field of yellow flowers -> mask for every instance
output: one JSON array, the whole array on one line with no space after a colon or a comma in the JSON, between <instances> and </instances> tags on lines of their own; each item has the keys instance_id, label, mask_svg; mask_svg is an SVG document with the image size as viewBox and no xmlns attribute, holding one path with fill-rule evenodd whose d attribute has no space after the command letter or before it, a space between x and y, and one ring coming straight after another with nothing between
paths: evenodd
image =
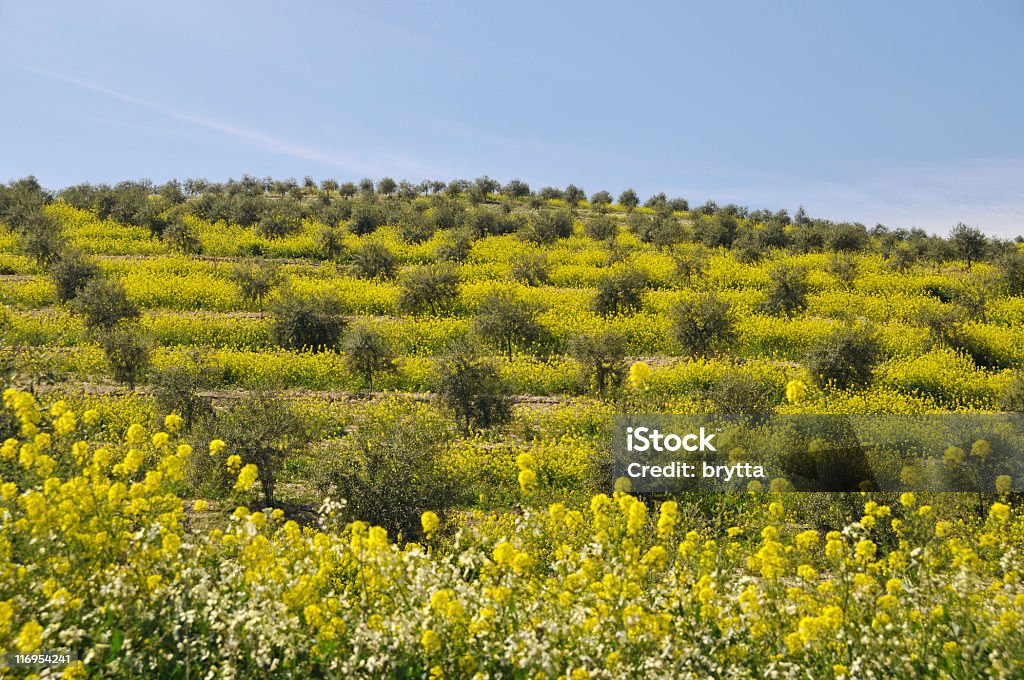
<instances>
[{"instance_id":1,"label":"field of yellow flowers","mask_svg":"<svg viewBox=\"0 0 1024 680\"><path fill-rule=\"evenodd\" d=\"M516 515L478 514L445 538L437 514L424 512L422 542L398 544L383 529L358 522L339 527L326 507L318 525L301 527L278 509L255 511L241 505L209 526L197 525L207 502L181 498L182 470L191 457L209 455L177 440L180 418L171 414L157 431L133 423L118 441L96 442L102 419L95 409L76 414L62 401L43 407L29 393L8 389L3 403L16 414L21 434L0 447L0 647L8 651L81 650L78 663L60 670L64 677L264 677L689 677L1020 677L1024 670L1024 585L1021 580L1024 518L999 499L976 521L953 520L910 492L887 504L865 499L861 518L824 535L787 521L787 494L748 506L735 525L699 528L670 500L653 507L627 494L597 494L579 508L556 502L545 508L528 502L537 491L536 458L527 452L516 459L525 508ZM242 492L255 483L258 470L236 458L228 460ZM214 439L212 454L226 444Z\"/></svg>"},{"instance_id":2,"label":"field of yellow flowers","mask_svg":"<svg viewBox=\"0 0 1024 680\"><path fill-rule=\"evenodd\" d=\"M257 489L268 474L225 433L187 431L180 412L161 410L145 377L131 390L112 381L104 347L15 229L0 229L0 368L6 378L0 424L10 437L0 443L0 655L74 651L78 660L64 667L0 667L3 677L220 678L766 678L1024 678L1024 520L1015 478L971 494L805 494L777 492L635 497L615 490L607 473L612 418L619 413L728 413L736 388L761 395L754 406L780 414L1000 412L1024 383L1024 297L1007 289L1000 266L945 257L902 260L875 244L850 252L774 247L746 260L733 249L682 239L668 248L639 238L620 205L607 208L620 226L611 239L591 238L583 225L597 213L583 200L569 235L539 246L513 233L478 235L453 267L459 282L456 295L435 313L408 313L400 304L402 273L433 262L457 226L414 240L389 221L361 236L336 224L341 251L383 247L393 255L397 276L357 277L346 262L321 254L324 224L305 216L292 233L271 237L254 228L186 212L180 218L202 253L186 253L148 230L56 199L40 209L142 311L137 326L152 342L151 375L204 364L204 395L220 412L254 394L275 389L303 417L303 441L277 471L277 503L264 508ZM463 492L445 508L408 500L416 530L399 535L353 517L352 504L319 493L322 467L362 430L373 448L374 422L394 415L397 423L433 428L442 474ZM515 399L512 418L498 427L459 431L434 398L440 358L473 328L475 314L499 290L536 308L546 345L506 352L478 343ZM373 327L394 351L393 369L374 378L371 393L338 348L310 352L276 345L270 306L278 292L257 301L242 295L233 268L252 261L270 266L297 294L332 295L342 303L348 323ZM881 357L863 384L825 385L805 365L810 347L853 323L874 329ZM672 310L709 293L727 302L736 320L728 351L692 357L672 333ZM623 385L598 395L571 344L582 335L621 334ZM592 301L609 274L643 271L642 301L632 310L599 314ZM782 266L806 273L806 301L788 314L765 312L776 269ZM545 262L544 281L522 281L512 269L525 256ZM956 325L957 343L942 338L943 320ZM387 488L394 505L406 504L405 489ZM424 216L442 205L419 196ZM676 211L681 226L698 217ZM529 215L522 200L511 214ZM542 209L566 208L553 198Z\"/></svg>"}]
</instances>

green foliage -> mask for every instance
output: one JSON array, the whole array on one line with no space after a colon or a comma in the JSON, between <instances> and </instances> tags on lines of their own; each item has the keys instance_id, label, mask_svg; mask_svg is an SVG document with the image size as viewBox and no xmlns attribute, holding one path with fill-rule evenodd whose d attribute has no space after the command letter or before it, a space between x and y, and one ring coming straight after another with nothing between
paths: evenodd
<instances>
[{"instance_id":1,"label":"green foliage","mask_svg":"<svg viewBox=\"0 0 1024 680\"><path fill-rule=\"evenodd\" d=\"M326 226L321 228L317 234L317 247L321 257L325 260L336 260L342 257L346 251L345 244L345 233L339 227L333 226Z\"/></svg>"},{"instance_id":2,"label":"green foliage","mask_svg":"<svg viewBox=\"0 0 1024 680\"><path fill-rule=\"evenodd\" d=\"M524 349L539 342L545 335L545 329L538 321L539 307L524 300L507 289L498 289L490 293L481 300L473 316L472 331L498 347L511 361L514 348Z\"/></svg>"},{"instance_id":3,"label":"green foliage","mask_svg":"<svg viewBox=\"0 0 1024 680\"><path fill-rule=\"evenodd\" d=\"M511 179L502 189L502 193L512 198L523 198L528 196L532 193L529 184L519 179Z\"/></svg>"},{"instance_id":4,"label":"green foliage","mask_svg":"<svg viewBox=\"0 0 1024 680\"><path fill-rule=\"evenodd\" d=\"M602 190L594 193L591 197L590 202L594 207L600 211L605 209L612 203L613 199L612 195L607 190Z\"/></svg>"},{"instance_id":5,"label":"green foliage","mask_svg":"<svg viewBox=\"0 0 1024 680\"><path fill-rule=\"evenodd\" d=\"M647 276L642 271L625 268L620 268L598 281L598 289L593 303L594 309L598 314L606 316L617 314L626 314L638 311L643 306L643 297L647 284Z\"/></svg>"},{"instance_id":6,"label":"green foliage","mask_svg":"<svg viewBox=\"0 0 1024 680\"><path fill-rule=\"evenodd\" d=\"M225 474L227 456L240 455L243 464L255 464L258 469L263 505L268 508L274 505L277 479L286 461L302 449L305 443L305 426L300 416L289 401L266 392L258 391L233 401L226 410L205 421L204 429L209 439L220 438L228 445L220 457L196 456L191 458L207 468L211 462L215 467L206 471L225 491L232 477Z\"/></svg>"},{"instance_id":7,"label":"green foliage","mask_svg":"<svg viewBox=\"0 0 1024 680\"><path fill-rule=\"evenodd\" d=\"M585 200L586 194L583 189L573 184L569 184L563 192L563 199L572 211L578 207L579 202Z\"/></svg>"},{"instance_id":8,"label":"green foliage","mask_svg":"<svg viewBox=\"0 0 1024 680\"><path fill-rule=\"evenodd\" d=\"M1008 249L1002 254L997 263L1004 288L1009 295L1024 296L1024 254L1019 247L1014 246Z\"/></svg>"},{"instance_id":9,"label":"green foliage","mask_svg":"<svg viewBox=\"0 0 1024 680\"><path fill-rule=\"evenodd\" d=\"M471 227L478 236L499 235L513 233L524 225L516 216L494 207L482 206L472 211L466 218L466 224Z\"/></svg>"},{"instance_id":10,"label":"green foliage","mask_svg":"<svg viewBox=\"0 0 1024 680\"><path fill-rule=\"evenodd\" d=\"M766 298L759 308L762 312L775 316L783 315L790 316L806 308L809 289L806 270L804 268L783 263L775 266L769 272L770 281Z\"/></svg>"},{"instance_id":11,"label":"green foliage","mask_svg":"<svg viewBox=\"0 0 1024 680\"><path fill-rule=\"evenodd\" d=\"M397 184L395 180L389 177L385 177L378 181L377 189L378 193L384 196L390 197L394 193L397 188Z\"/></svg>"},{"instance_id":12,"label":"green foliage","mask_svg":"<svg viewBox=\"0 0 1024 680\"><path fill-rule=\"evenodd\" d=\"M976 261L984 257L988 241L982 232L975 227L971 227L963 223L959 223L951 230L950 239L957 252L966 262L968 269Z\"/></svg>"},{"instance_id":13,"label":"green foliage","mask_svg":"<svg viewBox=\"0 0 1024 680\"><path fill-rule=\"evenodd\" d=\"M327 497L345 501L344 513L346 520L362 520L387 529L389 534L407 541L420 539L422 532L420 517L427 509L443 515L461 500L461 489L443 464L443 457L453 436L450 425L428 405L397 397L365 406L358 415L357 424L326 459L318 475L318 490Z\"/></svg>"},{"instance_id":14,"label":"green foliage","mask_svg":"<svg viewBox=\"0 0 1024 680\"><path fill-rule=\"evenodd\" d=\"M614 240L618 232L618 226L614 218L608 215L598 215L587 220L584 224L585 233L591 238L602 241L609 241Z\"/></svg>"},{"instance_id":15,"label":"green foliage","mask_svg":"<svg viewBox=\"0 0 1024 680\"><path fill-rule=\"evenodd\" d=\"M14 180L5 185L0 185L0 223L4 223L16 230L20 230L28 219L39 212L52 198L41 186L35 177L30 175L19 180Z\"/></svg>"},{"instance_id":16,"label":"green foliage","mask_svg":"<svg viewBox=\"0 0 1024 680\"><path fill-rule=\"evenodd\" d=\"M102 331L99 337L100 343L114 379L126 384L132 391L149 366L152 344L151 340L142 328L137 324L127 320L122 320L111 327Z\"/></svg>"},{"instance_id":17,"label":"green foliage","mask_svg":"<svg viewBox=\"0 0 1024 680\"><path fill-rule=\"evenodd\" d=\"M841 389L846 389L865 386L870 382L875 367L882 358L880 345L875 329L869 326L861 324L840 327L828 336L819 340L812 345L805 360L808 370L818 385Z\"/></svg>"},{"instance_id":18,"label":"green foliage","mask_svg":"<svg viewBox=\"0 0 1024 680\"><path fill-rule=\"evenodd\" d=\"M431 210L431 217L436 228L441 229L449 229L454 228L462 224L466 220L465 211L459 204L455 204L445 201L441 201L435 205Z\"/></svg>"},{"instance_id":19,"label":"green foliage","mask_svg":"<svg viewBox=\"0 0 1024 680\"><path fill-rule=\"evenodd\" d=\"M169 365L155 372L151 380L151 386L156 404L161 414L166 415L173 412L181 416L185 430L190 430L201 420L213 414L211 398L202 393L212 387L216 379L214 367L204 355L194 348L189 348L182 362Z\"/></svg>"},{"instance_id":20,"label":"green foliage","mask_svg":"<svg viewBox=\"0 0 1024 680\"><path fill-rule=\"evenodd\" d=\"M566 238L572 235L573 227L572 216L568 210L544 210L535 214L529 222L520 226L519 233L522 239L538 244L550 244L562 238Z\"/></svg>"},{"instance_id":21,"label":"green foliage","mask_svg":"<svg viewBox=\"0 0 1024 680\"><path fill-rule=\"evenodd\" d=\"M631 213L639 204L639 197L635 191L631 188L625 190L618 196L618 204L624 207Z\"/></svg>"},{"instance_id":22,"label":"green foliage","mask_svg":"<svg viewBox=\"0 0 1024 680\"><path fill-rule=\"evenodd\" d=\"M634 212L629 216L628 225L631 232L643 242L661 246L668 246L681 241L683 236L680 223L671 214L661 213L650 215Z\"/></svg>"},{"instance_id":23,"label":"green foliage","mask_svg":"<svg viewBox=\"0 0 1024 680\"><path fill-rule=\"evenodd\" d=\"M23 218L21 230L21 246L26 255L30 256L40 265L49 265L59 260L62 252L66 246L66 239L58 222L46 214L35 212Z\"/></svg>"},{"instance_id":24,"label":"green foliage","mask_svg":"<svg viewBox=\"0 0 1024 680\"><path fill-rule=\"evenodd\" d=\"M713 292L707 292L694 297L683 298L671 311L671 331L673 337L690 357L709 357L728 352L737 339L734 316L729 302Z\"/></svg>"},{"instance_id":25,"label":"green foliage","mask_svg":"<svg viewBox=\"0 0 1024 680\"><path fill-rule=\"evenodd\" d=\"M436 316L458 297L459 275L455 268L446 264L436 264L412 268L404 273L400 281L401 288L397 302L399 309L407 313L420 314L428 312Z\"/></svg>"},{"instance_id":26,"label":"green foliage","mask_svg":"<svg viewBox=\"0 0 1024 680\"><path fill-rule=\"evenodd\" d=\"M478 234L468 224L463 226L452 229L447 232L444 239L438 246L435 252L435 256L438 261L455 263L464 261L468 258Z\"/></svg>"},{"instance_id":27,"label":"green foliage","mask_svg":"<svg viewBox=\"0 0 1024 680\"><path fill-rule=\"evenodd\" d=\"M375 279L386 280L394 278L398 265L397 259L391 250L379 243L370 242L362 245L352 256L349 262L350 271L356 276L365 279Z\"/></svg>"},{"instance_id":28,"label":"green foliage","mask_svg":"<svg viewBox=\"0 0 1024 680\"><path fill-rule=\"evenodd\" d=\"M1009 385L1003 398L1001 405L1004 411L1020 413L1024 411L1024 372L1017 371L1014 375Z\"/></svg>"},{"instance_id":29,"label":"green foliage","mask_svg":"<svg viewBox=\"0 0 1024 680\"><path fill-rule=\"evenodd\" d=\"M281 277L276 266L272 263L266 262L247 262L237 264L230 270L230 277L234 282L242 299L250 303L256 302L259 309L262 310L264 301L269 294L281 281Z\"/></svg>"},{"instance_id":30,"label":"green foliage","mask_svg":"<svg viewBox=\"0 0 1024 680\"><path fill-rule=\"evenodd\" d=\"M578 335L572 338L569 348L570 353L580 366L582 382L589 387L595 389L599 397L603 398L609 390L616 388L621 383L626 371L625 360L625 340L620 331L609 329L599 333Z\"/></svg>"},{"instance_id":31,"label":"green foliage","mask_svg":"<svg viewBox=\"0 0 1024 680\"><path fill-rule=\"evenodd\" d=\"M731 247L738 231L738 221L731 215L720 213L711 216L703 215L696 216L694 222L694 238L708 247Z\"/></svg>"},{"instance_id":32,"label":"green foliage","mask_svg":"<svg viewBox=\"0 0 1024 680\"><path fill-rule=\"evenodd\" d=\"M510 271L512 279L528 286L539 286L547 284L550 279L549 273L550 269L547 256L542 252L536 252L524 251L515 256Z\"/></svg>"},{"instance_id":33,"label":"green foliage","mask_svg":"<svg viewBox=\"0 0 1024 680\"><path fill-rule=\"evenodd\" d=\"M707 392L707 398L716 414L759 416L773 412L781 396L773 386L747 373L733 371L723 374Z\"/></svg>"},{"instance_id":34,"label":"green foliage","mask_svg":"<svg viewBox=\"0 0 1024 680\"><path fill-rule=\"evenodd\" d=\"M373 391L373 379L376 374L395 371L394 352L385 336L369 325L361 324L352 328L346 336L343 347L347 367L364 381L367 391Z\"/></svg>"},{"instance_id":35,"label":"green foliage","mask_svg":"<svg viewBox=\"0 0 1024 680\"><path fill-rule=\"evenodd\" d=\"M174 249L184 254L201 254L203 249L202 243L193 227L188 223L181 219L175 219L170 222L162 232L163 239Z\"/></svg>"},{"instance_id":36,"label":"green foliage","mask_svg":"<svg viewBox=\"0 0 1024 680\"><path fill-rule=\"evenodd\" d=\"M349 227L350 231L355 234L360 236L374 232L384 223L384 215L379 205L370 201L364 200L357 203L353 208L350 220Z\"/></svg>"},{"instance_id":37,"label":"green foliage","mask_svg":"<svg viewBox=\"0 0 1024 680\"><path fill-rule=\"evenodd\" d=\"M100 275L100 267L92 260L77 250L73 250L64 254L59 261L52 266L51 273L54 279L57 297L62 302L70 302L80 293L89 282Z\"/></svg>"},{"instance_id":38,"label":"green foliage","mask_svg":"<svg viewBox=\"0 0 1024 680\"><path fill-rule=\"evenodd\" d=\"M857 266L857 261L851 255L843 253L831 256L828 260L825 268L827 272L835 277L842 287L848 288L852 288L858 273Z\"/></svg>"},{"instance_id":39,"label":"green foliage","mask_svg":"<svg viewBox=\"0 0 1024 680\"><path fill-rule=\"evenodd\" d=\"M426 206L417 206L410 208L404 209L399 216L398 223L400 233L403 240L412 243L421 243L431 238L434 234L437 227L432 217L423 210L418 208Z\"/></svg>"},{"instance_id":40,"label":"green foliage","mask_svg":"<svg viewBox=\"0 0 1024 680\"><path fill-rule=\"evenodd\" d=\"M141 313L137 305L129 299L124 285L120 280L101 276L90 278L75 298L75 308L84 318L84 322L87 328L108 331L112 329L123 320L133 321L139 318Z\"/></svg>"},{"instance_id":41,"label":"green foliage","mask_svg":"<svg viewBox=\"0 0 1024 680\"><path fill-rule=\"evenodd\" d=\"M828 231L826 239L826 246L828 250L837 253L847 253L865 251L869 243L869 237L866 229L863 225L855 224L839 224L831 227Z\"/></svg>"},{"instance_id":42,"label":"green foliage","mask_svg":"<svg viewBox=\"0 0 1024 680\"><path fill-rule=\"evenodd\" d=\"M271 310L273 317L271 336L278 345L292 349L307 349L315 351L334 350L338 345L347 324L341 301L335 296L328 293L300 294L290 287L286 287L272 303Z\"/></svg>"},{"instance_id":43,"label":"green foliage","mask_svg":"<svg viewBox=\"0 0 1024 680\"><path fill-rule=\"evenodd\" d=\"M438 361L435 391L440 402L452 412L465 433L469 433L473 428L486 428L506 423L512 416L512 403L507 386L500 376L497 365L490 359L478 356L468 344L458 342Z\"/></svg>"},{"instance_id":44,"label":"green foliage","mask_svg":"<svg viewBox=\"0 0 1024 680\"><path fill-rule=\"evenodd\" d=\"M301 227L300 216L297 210L293 208L288 204L268 206L256 226L257 234L269 238L281 238L297 232Z\"/></svg>"}]
</instances>

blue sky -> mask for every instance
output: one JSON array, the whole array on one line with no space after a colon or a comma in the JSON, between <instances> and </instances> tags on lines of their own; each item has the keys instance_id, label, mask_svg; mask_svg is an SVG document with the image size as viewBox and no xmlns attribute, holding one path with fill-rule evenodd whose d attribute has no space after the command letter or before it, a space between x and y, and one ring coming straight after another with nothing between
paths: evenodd
<instances>
[{"instance_id":1,"label":"blue sky","mask_svg":"<svg viewBox=\"0 0 1024 680\"><path fill-rule=\"evenodd\" d=\"M31 2L0 0L0 181L35 173L46 186L140 178L265 176L352 179L389 175L397 179L522 178L535 187L576 183L589 192L634 187L644 197L660 190L700 203L708 199L792 211L802 203L814 216L946 231L959 220L1008 237L1024 233L1024 1L948 2L666 2L662 3L538 2L495 3L299 2Z\"/></svg>"}]
</instances>

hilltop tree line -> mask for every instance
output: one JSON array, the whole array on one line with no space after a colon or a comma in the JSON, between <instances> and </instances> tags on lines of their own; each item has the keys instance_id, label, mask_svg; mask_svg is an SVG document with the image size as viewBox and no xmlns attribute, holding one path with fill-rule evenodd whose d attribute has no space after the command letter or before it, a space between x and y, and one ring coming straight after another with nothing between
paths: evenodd
<instances>
[{"instance_id":1,"label":"hilltop tree line","mask_svg":"<svg viewBox=\"0 0 1024 680\"><path fill-rule=\"evenodd\" d=\"M606 242L615 251L615 236L624 227L644 242L667 248L683 242L730 248L742 261L757 261L768 249L844 253L876 251L888 258L894 268L905 269L918 261L964 260L968 267L981 260L1004 260L1017 252L1008 241L986 237L979 229L959 223L945 239L918 229L892 228L811 218L801 206L792 216L785 210L752 210L735 204L719 205L712 200L692 208L686 199L658 193L644 201L630 188L616 197L605 189L589 195L579 186L533 188L519 179L503 184L486 176L471 180L397 182L390 178L354 182L259 179L248 175L219 184L202 179L174 180L158 185L145 181L103 185L79 184L54 193L44 190L32 176L0 187L0 221L18 229L28 226L36 241L31 248L43 253L56 247L43 228L33 228L40 206L57 199L121 223L140 226L182 252L199 254L203 246L189 215L211 222L223 221L248 227L268 238L281 238L300 231L305 220L320 225L317 240L321 258L350 261L357 270L375 275L391 271L384 252L347 253L342 241L345 231L364 236L387 224L395 224L408 242L423 242L442 229L447 236L437 259L458 261L467 255L477 237L514 233L539 245L570 236L578 222L589 237Z\"/></svg>"}]
</instances>

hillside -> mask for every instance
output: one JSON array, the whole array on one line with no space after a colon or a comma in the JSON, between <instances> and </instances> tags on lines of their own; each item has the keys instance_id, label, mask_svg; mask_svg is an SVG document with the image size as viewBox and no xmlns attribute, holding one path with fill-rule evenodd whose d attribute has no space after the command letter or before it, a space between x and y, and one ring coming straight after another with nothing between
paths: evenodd
<instances>
[{"instance_id":1,"label":"hillside","mask_svg":"<svg viewBox=\"0 0 1024 680\"><path fill-rule=\"evenodd\" d=\"M905 674L1012 677L1021 672L1021 524L1016 479L976 494L727 494L640 499L615 491L609 467L612 416L622 413L797 414L1019 412L1024 398L1024 248L958 224L948 237L710 203L691 209L686 200L564 190L492 182L276 182L245 178L240 182L72 187L52 195L26 179L0 190L0 294L5 403L2 420L5 536L0 641L39 618L48 636L101 650L89 661L113 677L157 672L188 649L209 673L252 677L270 669L297 674L433 677L720 675L730 666L765 676L880 677L895 671L879 660L901 658ZM84 588L105 569L110 612ZM229 619L272 609L279 617L242 630ZM184 634L161 621L203 621ZM43 539L55 542L37 559L27 548ZM207 604L186 603L192 592L209 595ZM33 585L15 594L15 575Z\"/></svg>"}]
</instances>

